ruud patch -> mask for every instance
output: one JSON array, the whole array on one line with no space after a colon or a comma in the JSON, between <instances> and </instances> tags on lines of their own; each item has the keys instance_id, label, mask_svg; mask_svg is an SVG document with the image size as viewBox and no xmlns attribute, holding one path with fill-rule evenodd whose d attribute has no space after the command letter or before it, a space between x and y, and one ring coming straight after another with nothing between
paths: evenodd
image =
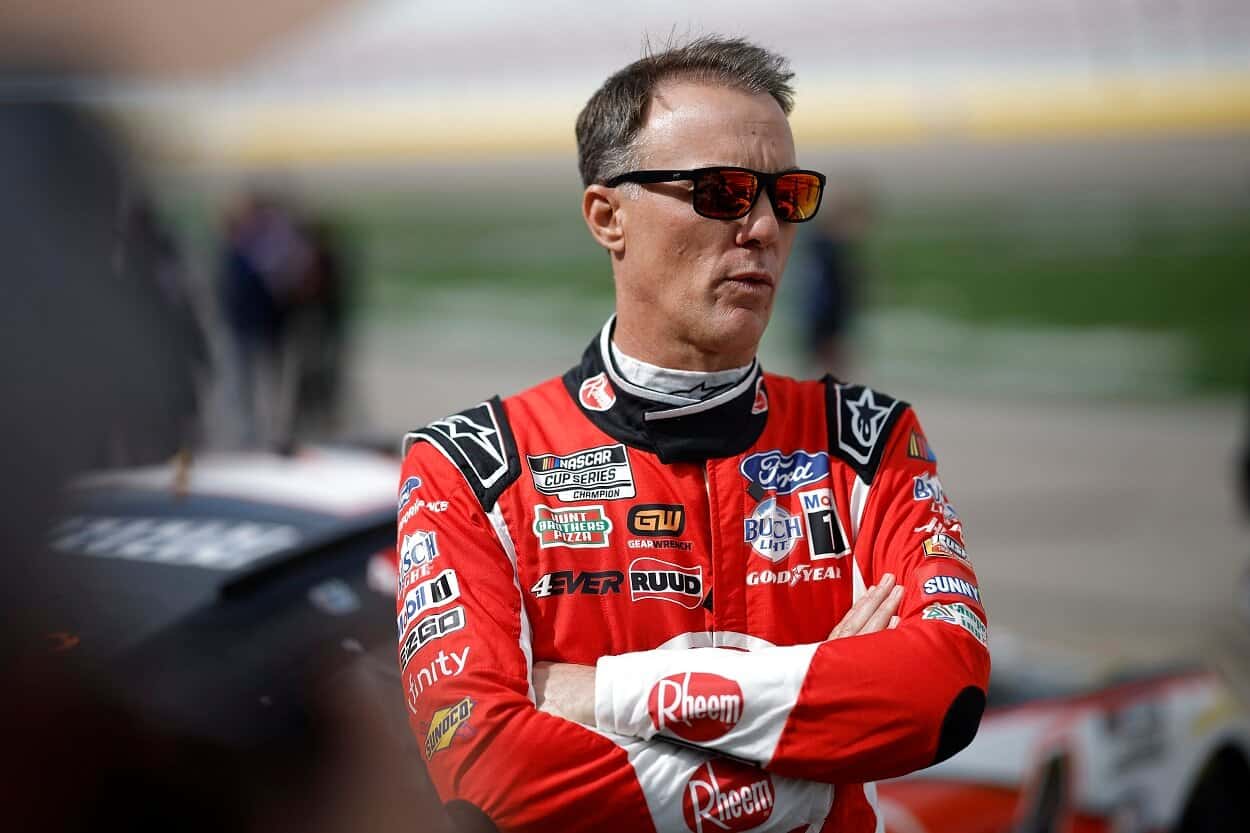
<instances>
[{"instance_id":1,"label":"ruud patch","mask_svg":"<svg viewBox=\"0 0 1250 833\"><path fill-rule=\"evenodd\" d=\"M686 567L649 557L640 557L631 562L629 569L631 601L635 602L645 599L654 599L670 601L688 609L696 609L703 599L702 567Z\"/></svg>"},{"instance_id":2,"label":"ruud patch","mask_svg":"<svg viewBox=\"0 0 1250 833\"><path fill-rule=\"evenodd\" d=\"M623 444L614 444L579 451L566 455L527 455L535 488L539 493L557 496L561 501L612 500L635 497L635 487L626 449Z\"/></svg>"},{"instance_id":3,"label":"ruud patch","mask_svg":"<svg viewBox=\"0 0 1250 833\"><path fill-rule=\"evenodd\" d=\"M554 509L543 505L535 505L533 531L541 547L600 548L608 546L612 523L606 516L602 506L586 506Z\"/></svg>"}]
</instances>

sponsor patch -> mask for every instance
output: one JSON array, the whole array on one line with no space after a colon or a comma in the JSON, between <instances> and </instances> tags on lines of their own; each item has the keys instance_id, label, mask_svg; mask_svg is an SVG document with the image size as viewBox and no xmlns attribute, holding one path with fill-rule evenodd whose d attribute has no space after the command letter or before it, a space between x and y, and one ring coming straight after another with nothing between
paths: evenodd
<instances>
[{"instance_id":1,"label":"sponsor patch","mask_svg":"<svg viewBox=\"0 0 1250 833\"><path fill-rule=\"evenodd\" d=\"M428 573L431 565L438 555L437 537L435 531L415 530L414 532L404 535L401 543L399 584L400 588L414 578L422 577Z\"/></svg>"},{"instance_id":2,"label":"sponsor patch","mask_svg":"<svg viewBox=\"0 0 1250 833\"><path fill-rule=\"evenodd\" d=\"M913 500L918 502L931 501L931 511L942 516L944 522L950 524L959 522L958 515L949 500L937 475L928 473L913 477Z\"/></svg>"},{"instance_id":3,"label":"sponsor patch","mask_svg":"<svg viewBox=\"0 0 1250 833\"><path fill-rule=\"evenodd\" d=\"M398 525L402 529L411 518L424 509L434 513L446 512L449 507L449 502L444 500L440 501L427 501L421 498L417 498L403 513L400 517Z\"/></svg>"},{"instance_id":4,"label":"sponsor patch","mask_svg":"<svg viewBox=\"0 0 1250 833\"><path fill-rule=\"evenodd\" d=\"M801 583L815 582L840 579L842 575L841 568L837 566L820 566L814 567L804 564L799 564L791 568L780 570L763 570L747 572L746 581L747 586L770 585L775 584L793 587Z\"/></svg>"},{"instance_id":5,"label":"sponsor patch","mask_svg":"<svg viewBox=\"0 0 1250 833\"><path fill-rule=\"evenodd\" d=\"M987 645L987 628L974 611L962 602L948 604L934 603L924 608L921 619L928 620L938 620L961 627L970 633L983 645Z\"/></svg>"},{"instance_id":6,"label":"sponsor patch","mask_svg":"<svg viewBox=\"0 0 1250 833\"><path fill-rule=\"evenodd\" d=\"M908 441L908 456L912 458L926 461L932 463L936 463L937 459L934 453L930 447L924 434L914 428L910 433Z\"/></svg>"},{"instance_id":7,"label":"sponsor patch","mask_svg":"<svg viewBox=\"0 0 1250 833\"><path fill-rule=\"evenodd\" d=\"M627 525L630 532L640 536L678 536L684 531L686 518L684 506L679 505L657 504L642 504L630 508L627 519Z\"/></svg>"},{"instance_id":8,"label":"sponsor patch","mask_svg":"<svg viewBox=\"0 0 1250 833\"><path fill-rule=\"evenodd\" d=\"M630 562L629 577L632 603L649 598L672 602L688 609L695 609L701 604L703 597L702 567L687 567L649 557L640 557Z\"/></svg>"},{"instance_id":9,"label":"sponsor patch","mask_svg":"<svg viewBox=\"0 0 1250 833\"><path fill-rule=\"evenodd\" d=\"M657 730L694 743L703 743L723 736L733 729L742 717L744 703L742 690L737 682L716 674L696 672L688 672L669 676L658 681L651 690L648 701L649 712L653 725Z\"/></svg>"},{"instance_id":10,"label":"sponsor patch","mask_svg":"<svg viewBox=\"0 0 1250 833\"><path fill-rule=\"evenodd\" d=\"M417 714L417 701L422 692L440 680L457 676L464 671L471 646L466 646L459 653L440 650L428 665L417 669L408 677L407 695L408 707L413 714Z\"/></svg>"},{"instance_id":11,"label":"sponsor patch","mask_svg":"<svg viewBox=\"0 0 1250 833\"><path fill-rule=\"evenodd\" d=\"M553 509L547 506L535 505L535 517L532 528L542 548L560 547L579 548L602 548L608 546L612 523L606 516L602 506L590 506Z\"/></svg>"},{"instance_id":12,"label":"sponsor patch","mask_svg":"<svg viewBox=\"0 0 1250 833\"><path fill-rule=\"evenodd\" d=\"M750 455L741 462L740 471L744 478L766 491L774 491L779 495L790 494L800 487L817 482L828 477L830 472L830 460L827 452L810 453L800 450L787 454L774 450Z\"/></svg>"},{"instance_id":13,"label":"sponsor patch","mask_svg":"<svg viewBox=\"0 0 1250 833\"><path fill-rule=\"evenodd\" d=\"M467 725L475 703L470 698L466 697L456 704L436 710L432 715L425 742L425 753L428 761L437 752L447 748L461 729Z\"/></svg>"},{"instance_id":14,"label":"sponsor patch","mask_svg":"<svg viewBox=\"0 0 1250 833\"><path fill-rule=\"evenodd\" d=\"M945 575L938 575L926 579L922 586L924 594L929 595L950 594L961 595L980 603L981 599L978 586L964 579L958 577Z\"/></svg>"},{"instance_id":15,"label":"sponsor patch","mask_svg":"<svg viewBox=\"0 0 1250 833\"><path fill-rule=\"evenodd\" d=\"M800 505L802 509L807 535L810 557L813 561L842 558L850 552L850 547L830 489L824 488L799 493Z\"/></svg>"},{"instance_id":16,"label":"sponsor patch","mask_svg":"<svg viewBox=\"0 0 1250 833\"><path fill-rule=\"evenodd\" d=\"M460 595L457 577L454 569L449 568L442 571L437 577L420 583L411 588L404 596L400 611L397 617L397 627L401 637L416 615L425 610L434 608L458 599Z\"/></svg>"},{"instance_id":17,"label":"sponsor patch","mask_svg":"<svg viewBox=\"0 0 1250 833\"><path fill-rule=\"evenodd\" d=\"M579 401L584 408L592 411L603 412L609 410L616 403L616 395L608 379L606 372L601 372L584 380L580 385L578 397Z\"/></svg>"},{"instance_id":18,"label":"sponsor patch","mask_svg":"<svg viewBox=\"0 0 1250 833\"><path fill-rule=\"evenodd\" d=\"M758 504L750 518L744 519L744 542L749 543L757 554L775 563L785 559L793 548L797 540L804 537L801 519L793 516L777 503L776 498L769 498Z\"/></svg>"},{"instance_id":19,"label":"sponsor patch","mask_svg":"<svg viewBox=\"0 0 1250 833\"><path fill-rule=\"evenodd\" d=\"M530 588L530 592L539 599L553 596L578 594L595 595L605 595L609 593L619 593L624 578L622 572L613 570L596 572L566 570L544 574L537 583Z\"/></svg>"},{"instance_id":20,"label":"sponsor patch","mask_svg":"<svg viewBox=\"0 0 1250 833\"><path fill-rule=\"evenodd\" d=\"M535 488L539 493L557 496L561 501L612 500L635 497L635 488L626 448L623 444L614 444L578 451L568 455L527 455Z\"/></svg>"},{"instance_id":21,"label":"sponsor patch","mask_svg":"<svg viewBox=\"0 0 1250 833\"><path fill-rule=\"evenodd\" d=\"M682 803L684 819L691 833L737 833L761 826L769 819L775 805L775 788L770 775L758 768L722 759L713 759L696 769L685 786Z\"/></svg>"},{"instance_id":22,"label":"sponsor patch","mask_svg":"<svg viewBox=\"0 0 1250 833\"><path fill-rule=\"evenodd\" d=\"M751 411L752 416L767 412L769 406L768 399L764 385L764 379L762 373L757 380L755 387L755 396Z\"/></svg>"},{"instance_id":23,"label":"sponsor patch","mask_svg":"<svg viewBox=\"0 0 1250 833\"><path fill-rule=\"evenodd\" d=\"M401 669L405 669L413 656L429 643L446 635L463 629L465 625L465 612L463 606L457 606L444 612L433 614L417 621L415 626L410 629L401 646L400 655Z\"/></svg>"},{"instance_id":24,"label":"sponsor patch","mask_svg":"<svg viewBox=\"0 0 1250 833\"><path fill-rule=\"evenodd\" d=\"M945 534L937 534L921 542L926 557L941 557L956 558L967 561L966 549L952 536Z\"/></svg>"},{"instance_id":25,"label":"sponsor patch","mask_svg":"<svg viewBox=\"0 0 1250 833\"><path fill-rule=\"evenodd\" d=\"M930 535L944 534L957 536L961 541L964 540L962 523L958 521L948 524L938 518L934 517L929 519L926 523L913 529L914 533L926 533Z\"/></svg>"},{"instance_id":26,"label":"sponsor patch","mask_svg":"<svg viewBox=\"0 0 1250 833\"><path fill-rule=\"evenodd\" d=\"M407 503L414 491L421 486L422 482L420 477L412 476L405 479L398 494L398 503L397 510L402 510Z\"/></svg>"},{"instance_id":27,"label":"sponsor patch","mask_svg":"<svg viewBox=\"0 0 1250 833\"><path fill-rule=\"evenodd\" d=\"M693 542L676 539L658 538L647 538L643 539L628 539L627 546L631 549L664 549L688 552L693 551Z\"/></svg>"}]
</instances>

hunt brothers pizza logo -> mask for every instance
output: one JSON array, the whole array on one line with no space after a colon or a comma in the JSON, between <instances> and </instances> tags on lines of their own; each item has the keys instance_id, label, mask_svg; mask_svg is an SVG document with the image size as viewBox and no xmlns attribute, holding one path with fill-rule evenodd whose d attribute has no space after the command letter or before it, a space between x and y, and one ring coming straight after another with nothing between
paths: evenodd
<instances>
[{"instance_id":1,"label":"hunt brothers pizza logo","mask_svg":"<svg viewBox=\"0 0 1250 833\"><path fill-rule=\"evenodd\" d=\"M608 546L612 523L605 515L602 506L591 506L566 509L555 509L536 504L533 530L541 547L599 548Z\"/></svg>"},{"instance_id":2,"label":"hunt brothers pizza logo","mask_svg":"<svg viewBox=\"0 0 1250 833\"><path fill-rule=\"evenodd\" d=\"M658 730L695 743L704 742L723 736L734 728L742 717L743 695L740 686L734 681L715 674L696 672L688 672L667 677L657 682L650 692L648 706L653 725Z\"/></svg>"},{"instance_id":3,"label":"hunt brothers pizza logo","mask_svg":"<svg viewBox=\"0 0 1250 833\"><path fill-rule=\"evenodd\" d=\"M775 805L775 789L770 776L756 768L723 760L709 761L696 770L687 783L683 798L683 813L686 824L692 833L704 833L708 831L745 831L762 825L769 819Z\"/></svg>"}]
</instances>

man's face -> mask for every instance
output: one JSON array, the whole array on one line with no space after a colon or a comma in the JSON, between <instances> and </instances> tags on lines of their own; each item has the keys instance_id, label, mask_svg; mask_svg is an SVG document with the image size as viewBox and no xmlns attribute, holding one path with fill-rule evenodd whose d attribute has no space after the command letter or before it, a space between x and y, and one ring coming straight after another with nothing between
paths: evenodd
<instances>
[{"instance_id":1,"label":"man's face","mask_svg":"<svg viewBox=\"0 0 1250 833\"><path fill-rule=\"evenodd\" d=\"M795 225L777 221L767 193L762 193L749 215L737 220L714 220L697 215L692 207L689 181L643 186L635 199L622 194L620 209L625 246L616 268L618 311L631 306L637 320L645 313L653 322L651 338L673 339L676 354L724 357L724 366L749 362L768 323L779 282L794 239ZM695 82L672 82L659 86L636 142L641 169L689 169L719 165L738 166L771 173L796 167L793 138L785 115L772 96Z\"/></svg>"}]
</instances>

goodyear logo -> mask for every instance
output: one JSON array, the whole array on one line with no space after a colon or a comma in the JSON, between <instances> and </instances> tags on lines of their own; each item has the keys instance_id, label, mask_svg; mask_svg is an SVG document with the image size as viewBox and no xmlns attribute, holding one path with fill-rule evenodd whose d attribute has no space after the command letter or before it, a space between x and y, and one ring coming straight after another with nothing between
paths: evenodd
<instances>
[{"instance_id":1,"label":"goodyear logo","mask_svg":"<svg viewBox=\"0 0 1250 833\"><path fill-rule=\"evenodd\" d=\"M448 747L461 727L466 726L475 703L470 698L466 697L454 705L439 709L433 713L425 741L425 753L428 761L435 753Z\"/></svg>"},{"instance_id":2,"label":"goodyear logo","mask_svg":"<svg viewBox=\"0 0 1250 833\"><path fill-rule=\"evenodd\" d=\"M685 523L684 507L680 505L644 504L630 508L627 519L628 527L632 533L642 536L678 536L684 531Z\"/></svg>"}]
</instances>

